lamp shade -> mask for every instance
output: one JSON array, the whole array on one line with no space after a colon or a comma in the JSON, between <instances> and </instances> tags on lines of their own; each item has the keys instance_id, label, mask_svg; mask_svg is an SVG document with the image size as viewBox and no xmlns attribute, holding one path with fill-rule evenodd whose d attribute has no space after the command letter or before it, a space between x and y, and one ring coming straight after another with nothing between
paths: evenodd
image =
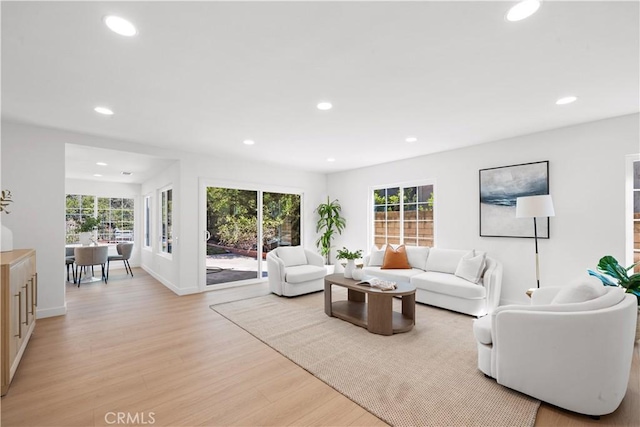
<instances>
[{"instance_id":1,"label":"lamp shade","mask_svg":"<svg viewBox=\"0 0 640 427\"><path fill-rule=\"evenodd\" d=\"M555 215L552 199L550 195L539 195L535 196L518 197L516 201L516 217L519 218L542 217L551 217Z\"/></svg>"}]
</instances>

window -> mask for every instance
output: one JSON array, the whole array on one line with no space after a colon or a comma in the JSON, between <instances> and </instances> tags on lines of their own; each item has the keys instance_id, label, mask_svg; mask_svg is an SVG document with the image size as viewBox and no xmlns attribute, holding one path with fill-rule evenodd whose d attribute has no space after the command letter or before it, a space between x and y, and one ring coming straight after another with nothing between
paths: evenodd
<instances>
[{"instance_id":1,"label":"window","mask_svg":"<svg viewBox=\"0 0 640 427\"><path fill-rule=\"evenodd\" d=\"M78 234L80 225L87 217L97 217L99 221L98 230L98 241L102 243L109 243L133 240L134 232L134 198L108 198L89 195L81 195L67 194L66 199L66 243L79 243L79 238Z\"/></svg>"},{"instance_id":2,"label":"window","mask_svg":"<svg viewBox=\"0 0 640 427\"><path fill-rule=\"evenodd\" d=\"M164 253L171 254L172 252L172 189L169 188L161 191L160 204L161 219L160 242L160 251Z\"/></svg>"},{"instance_id":3,"label":"window","mask_svg":"<svg viewBox=\"0 0 640 427\"><path fill-rule=\"evenodd\" d=\"M640 262L640 161L634 161L633 164L633 262L636 263ZM633 269L636 273L640 272L640 264Z\"/></svg>"},{"instance_id":4,"label":"window","mask_svg":"<svg viewBox=\"0 0 640 427\"><path fill-rule=\"evenodd\" d=\"M147 248L151 246L151 237L150 233L151 229L150 219L151 209L151 196L145 196L144 201L144 210L143 214L144 216L143 225L144 229L143 246Z\"/></svg>"},{"instance_id":5,"label":"window","mask_svg":"<svg viewBox=\"0 0 640 427\"><path fill-rule=\"evenodd\" d=\"M373 241L376 246L381 246L385 244L404 244L410 246L434 246L434 185L400 186L373 190Z\"/></svg>"}]
</instances>

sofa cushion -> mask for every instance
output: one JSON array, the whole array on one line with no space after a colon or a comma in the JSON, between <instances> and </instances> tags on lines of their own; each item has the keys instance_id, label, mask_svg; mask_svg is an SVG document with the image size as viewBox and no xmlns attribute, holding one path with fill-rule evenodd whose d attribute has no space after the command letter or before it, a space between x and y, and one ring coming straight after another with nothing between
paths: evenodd
<instances>
[{"instance_id":1,"label":"sofa cushion","mask_svg":"<svg viewBox=\"0 0 640 427\"><path fill-rule=\"evenodd\" d=\"M479 286L464 279L458 277L452 274L428 271L411 277L411 284L417 288L433 292L462 298L469 299L481 299L486 297L486 291L483 286Z\"/></svg>"},{"instance_id":2,"label":"sofa cushion","mask_svg":"<svg viewBox=\"0 0 640 427\"><path fill-rule=\"evenodd\" d=\"M491 328L492 320L491 321L492 316L488 315L475 320L474 319L473 326L473 332L475 337L477 341L483 344L492 344Z\"/></svg>"},{"instance_id":3,"label":"sofa cushion","mask_svg":"<svg viewBox=\"0 0 640 427\"><path fill-rule=\"evenodd\" d=\"M454 274L461 259L468 251L462 250L431 248L429 252L426 264L426 270L429 271Z\"/></svg>"},{"instance_id":4,"label":"sofa cushion","mask_svg":"<svg viewBox=\"0 0 640 427\"><path fill-rule=\"evenodd\" d=\"M406 246L406 251L408 260L411 267L419 269L426 270L426 261L429 254L429 247Z\"/></svg>"},{"instance_id":5,"label":"sofa cushion","mask_svg":"<svg viewBox=\"0 0 640 427\"><path fill-rule=\"evenodd\" d=\"M411 267L408 260L406 250L404 245L400 245L397 249L395 249L388 245L385 250L384 259L382 264L381 269L410 269Z\"/></svg>"},{"instance_id":6,"label":"sofa cushion","mask_svg":"<svg viewBox=\"0 0 640 427\"><path fill-rule=\"evenodd\" d=\"M592 280L586 279L577 282L573 282L565 288L561 289L556 295L551 302L551 304L556 304L579 303L589 301L604 295L606 292L606 288L596 279Z\"/></svg>"},{"instance_id":7,"label":"sofa cushion","mask_svg":"<svg viewBox=\"0 0 640 427\"><path fill-rule=\"evenodd\" d=\"M424 273L424 271L419 269L388 269L382 270L381 267L374 267L368 266L363 268L364 273L365 277L371 277L371 276L383 279L392 281L410 283L410 278L419 274Z\"/></svg>"},{"instance_id":8,"label":"sofa cushion","mask_svg":"<svg viewBox=\"0 0 640 427\"><path fill-rule=\"evenodd\" d=\"M463 256L459 262L455 272L456 276L477 284L480 280L484 271L486 262L486 253L480 253L476 255L475 250L473 250Z\"/></svg>"},{"instance_id":9,"label":"sofa cushion","mask_svg":"<svg viewBox=\"0 0 640 427\"><path fill-rule=\"evenodd\" d=\"M285 271L285 281L292 284L305 282L316 279L324 278L326 274L326 268L313 265L299 265L297 266L287 267Z\"/></svg>"},{"instance_id":10,"label":"sofa cushion","mask_svg":"<svg viewBox=\"0 0 640 427\"><path fill-rule=\"evenodd\" d=\"M285 267L295 266L307 264L307 260L305 252L303 246L298 246L284 247L285 246L277 248L277 255L281 258L285 265Z\"/></svg>"},{"instance_id":11,"label":"sofa cushion","mask_svg":"<svg viewBox=\"0 0 640 427\"><path fill-rule=\"evenodd\" d=\"M383 245L379 250L378 247L374 245L371 250L368 266L382 266L384 258L385 250L386 245Z\"/></svg>"}]
</instances>

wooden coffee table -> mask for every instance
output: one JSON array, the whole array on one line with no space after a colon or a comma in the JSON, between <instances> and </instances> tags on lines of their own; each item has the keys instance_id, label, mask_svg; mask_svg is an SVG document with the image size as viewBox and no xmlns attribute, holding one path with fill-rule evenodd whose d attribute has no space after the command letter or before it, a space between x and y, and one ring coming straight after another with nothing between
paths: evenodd
<instances>
[{"instance_id":1,"label":"wooden coffee table","mask_svg":"<svg viewBox=\"0 0 640 427\"><path fill-rule=\"evenodd\" d=\"M398 283L398 289L386 291L371 287L355 284L359 281L345 278L343 274L337 273L325 277L325 313L329 316L336 317L366 329L372 333L384 335L406 332L412 329L415 324L415 288L407 283ZM332 285L348 288L348 299L346 300L332 302ZM393 311L392 305L394 296L402 297L402 312Z\"/></svg>"}]
</instances>

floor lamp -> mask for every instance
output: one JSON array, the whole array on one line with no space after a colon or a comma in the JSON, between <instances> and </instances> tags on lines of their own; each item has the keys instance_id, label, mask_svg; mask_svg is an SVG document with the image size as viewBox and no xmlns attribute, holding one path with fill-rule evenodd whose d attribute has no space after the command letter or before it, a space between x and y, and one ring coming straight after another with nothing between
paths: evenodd
<instances>
[{"instance_id":1,"label":"floor lamp","mask_svg":"<svg viewBox=\"0 0 640 427\"><path fill-rule=\"evenodd\" d=\"M550 195L539 195L535 196L518 197L516 201L516 218L533 218L534 222L535 257L537 287L540 288L539 264L537 227L536 218L539 217L553 217L555 214L552 199Z\"/></svg>"}]
</instances>

